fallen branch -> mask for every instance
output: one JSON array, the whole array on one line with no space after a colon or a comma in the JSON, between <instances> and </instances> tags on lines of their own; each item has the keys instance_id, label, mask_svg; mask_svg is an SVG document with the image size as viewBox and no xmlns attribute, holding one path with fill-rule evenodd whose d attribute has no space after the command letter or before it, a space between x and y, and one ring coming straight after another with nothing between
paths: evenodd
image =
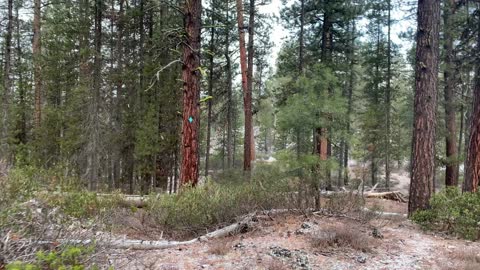
<instances>
[{"instance_id":1,"label":"fallen branch","mask_svg":"<svg viewBox=\"0 0 480 270\"><path fill-rule=\"evenodd\" d=\"M407 215L405 214L389 212L377 211L371 210L365 207L361 210L365 212L370 212L382 217L407 217Z\"/></svg>"},{"instance_id":2,"label":"fallen branch","mask_svg":"<svg viewBox=\"0 0 480 270\"><path fill-rule=\"evenodd\" d=\"M40 241L36 244L45 245L88 245L94 243L97 245L114 249L150 250L171 248L188 245L198 242L207 241L211 239L219 238L244 232L250 228L252 228L256 219L256 214L254 213L248 215L238 222L223 228L206 234L197 238L186 241L171 241L167 240L157 241L142 240L120 239L116 239L112 240L109 236L99 237L101 238L94 241L90 240L85 240L65 239L54 241Z\"/></svg>"},{"instance_id":3,"label":"fallen branch","mask_svg":"<svg viewBox=\"0 0 480 270\"><path fill-rule=\"evenodd\" d=\"M366 196L368 198L379 198L397 201L399 201L403 203L406 203L407 201L399 191L392 191L388 192L381 192L377 193L371 192L367 193Z\"/></svg>"}]
</instances>

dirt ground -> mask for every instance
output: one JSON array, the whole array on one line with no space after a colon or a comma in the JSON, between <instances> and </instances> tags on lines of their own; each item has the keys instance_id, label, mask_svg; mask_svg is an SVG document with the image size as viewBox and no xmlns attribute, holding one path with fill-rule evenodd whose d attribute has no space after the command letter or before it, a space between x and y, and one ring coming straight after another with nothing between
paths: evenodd
<instances>
[{"instance_id":1,"label":"dirt ground","mask_svg":"<svg viewBox=\"0 0 480 270\"><path fill-rule=\"evenodd\" d=\"M480 243L463 240L430 232L426 232L405 218L408 204L395 201L382 199L367 199L366 208L401 214L397 216L383 217L344 217L315 214L305 215L290 213L260 218L253 229L243 234L170 249L145 251L123 250L113 250L108 253L109 260L116 269L149 269L172 270L208 269L217 270L246 270L255 269L276 270L299 269L305 270L328 269L338 270L349 269L399 269L480 270ZM398 171L391 174L393 190L408 194L409 178L406 172ZM348 240L346 244L342 242L341 235ZM154 240L160 240L153 236Z\"/></svg>"},{"instance_id":2,"label":"dirt ground","mask_svg":"<svg viewBox=\"0 0 480 270\"><path fill-rule=\"evenodd\" d=\"M332 217L321 215L282 214L274 217L260 219L254 229L244 234L194 244L178 248L148 251L118 250L109 252L109 259L116 269L162 269L166 270L183 269L266 269L270 270L299 269L442 269L480 269L480 243L445 237L425 232L403 217L385 218L375 218L367 222L344 217ZM318 245L318 239L326 233L341 233L341 231L348 231L357 247L335 243L331 245ZM367 202L368 206L381 205L386 212L406 213L407 204L379 199L372 199Z\"/></svg>"}]
</instances>

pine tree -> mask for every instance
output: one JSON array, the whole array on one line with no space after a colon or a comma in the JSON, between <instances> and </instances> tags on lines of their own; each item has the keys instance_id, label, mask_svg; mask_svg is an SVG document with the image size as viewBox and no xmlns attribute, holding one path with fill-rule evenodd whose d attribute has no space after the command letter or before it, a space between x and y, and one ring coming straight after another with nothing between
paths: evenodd
<instances>
[{"instance_id":1,"label":"pine tree","mask_svg":"<svg viewBox=\"0 0 480 270\"><path fill-rule=\"evenodd\" d=\"M185 1L184 11L185 17L184 21L185 33L185 38L183 48L183 60L182 75L184 96L183 99L182 155L181 180L182 185L190 184L196 185L198 181L199 171L199 142L198 142L200 119L199 105L200 85L200 43L201 21L201 0Z\"/></svg>"},{"instance_id":2,"label":"pine tree","mask_svg":"<svg viewBox=\"0 0 480 270\"><path fill-rule=\"evenodd\" d=\"M470 131L468 142L467 163L463 190L467 192L477 192L480 184L480 65L477 59L475 70L475 74L473 92L473 108L471 116ZM477 42L476 46L477 50L477 56L480 52L480 28L477 21Z\"/></svg>"},{"instance_id":3,"label":"pine tree","mask_svg":"<svg viewBox=\"0 0 480 270\"><path fill-rule=\"evenodd\" d=\"M408 210L409 215L413 214L415 211L428 208L430 196L434 191L433 185L435 165L434 166L435 141L435 118L436 116L437 86L439 63L439 38L440 16L440 2L433 0L420 0L418 3L417 22L418 20L416 59L415 70L415 84L414 125L412 155L412 165L410 191L410 196Z\"/></svg>"}]
</instances>

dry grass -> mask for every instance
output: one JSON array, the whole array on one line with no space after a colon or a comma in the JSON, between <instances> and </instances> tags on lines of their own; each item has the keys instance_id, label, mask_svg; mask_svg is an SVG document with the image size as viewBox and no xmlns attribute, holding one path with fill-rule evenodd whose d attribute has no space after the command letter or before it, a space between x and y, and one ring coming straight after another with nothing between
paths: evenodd
<instances>
[{"instance_id":1,"label":"dry grass","mask_svg":"<svg viewBox=\"0 0 480 270\"><path fill-rule=\"evenodd\" d=\"M314 248L322 250L341 248L339 249L349 248L360 251L365 252L371 251L371 247L373 239L370 238L363 233L353 228L344 226L343 225L336 227L330 227L315 233L311 239L311 243Z\"/></svg>"},{"instance_id":2,"label":"dry grass","mask_svg":"<svg viewBox=\"0 0 480 270\"><path fill-rule=\"evenodd\" d=\"M271 259L266 263L265 268L267 270L288 270L293 269L287 265L287 264L282 261L278 259Z\"/></svg>"},{"instance_id":3,"label":"dry grass","mask_svg":"<svg viewBox=\"0 0 480 270\"><path fill-rule=\"evenodd\" d=\"M448 257L454 262L454 266L450 267L447 267L443 270L476 270L480 269L480 253L478 250L465 248L466 249L457 250L448 254Z\"/></svg>"},{"instance_id":4,"label":"dry grass","mask_svg":"<svg viewBox=\"0 0 480 270\"><path fill-rule=\"evenodd\" d=\"M216 255L220 255L223 256L227 254L231 251L232 246L232 242L228 239L224 238L225 239L220 239L216 240L209 245L208 253Z\"/></svg>"}]
</instances>

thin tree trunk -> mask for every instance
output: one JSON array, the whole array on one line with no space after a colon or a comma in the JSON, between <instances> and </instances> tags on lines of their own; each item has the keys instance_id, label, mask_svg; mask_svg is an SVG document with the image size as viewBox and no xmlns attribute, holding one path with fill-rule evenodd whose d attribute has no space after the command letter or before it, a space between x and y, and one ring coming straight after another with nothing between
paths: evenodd
<instances>
[{"instance_id":1,"label":"thin tree trunk","mask_svg":"<svg viewBox=\"0 0 480 270\"><path fill-rule=\"evenodd\" d=\"M185 185L190 184L194 186L198 183L199 171L199 144L198 140L199 136L200 115L199 106L200 84L200 52L201 30L201 0L190 0L185 2L184 11L184 19L185 37L183 45L183 64L182 69L183 91L183 105L182 138L182 162L180 178L181 185Z\"/></svg>"},{"instance_id":2,"label":"thin tree trunk","mask_svg":"<svg viewBox=\"0 0 480 270\"><path fill-rule=\"evenodd\" d=\"M211 20L210 22L212 26L210 31L209 62L209 67L208 90L208 96L213 97L213 85L214 61L215 39L215 29L212 25L215 25L215 17L214 19L215 11L215 1L212 1L211 14ZM205 177L208 177L209 173L209 165L211 142L212 106L212 98L208 99L207 127L206 144L205 169Z\"/></svg>"},{"instance_id":3,"label":"thin tree trunk","mask_svg":"<svg viewBox=\"0 0 480 270\"><path fill-rule=\"evenodd\" d=\"M321 58L322 63L327 66L330 66L332 59L332 44L333 40L332 33L333 24L330 17L330 10L326 9L324 13L322 31ZM331 143L330 136L331 128L319 127L317 130L317 151L319 154L321 160L327 160L330 155L331 157ZM328 167L326 172L327 184L327 189L331 189L331 172ZM330 96L333 95L333 89L329 88L328 92ZM331 116L329 113L326 117L331 121Z\"/></svg>"},{"instance_id":4,"label":"thin tree trunk","mask_svg":"<svg viewBox=\"0 0 480 270\"><path fill-rule=\"evenodd\" d=\"M239 35L240 59L241 74L242 80L242 85L244 96L244 113L245 121L244 144L244 164L243 169L246 173L251 171L251 146L252 124L251 93L248 86L248 76L247 57L245 45L245 30L243 16L243 9L244 9L242 0L236 0L237 20ZM248 178L249 173L247 173Z\"/></svg>"},{"instance_id":5,"label":"thin tree trunk","mask_svg":"<svg viewBox=\"0 0 480 270\"><path fill-rule=\"evenodd\" d=\"M415 88L414 115L413 146L412 147L412 165L410 191L410 198L408 208L409 216L418 210L427 209L429 206L429 199L434 191L435 153L435 134L436 128L435 121L436 117L437 95L437 86L439 63L439 38L440 16L440 1L434 0L418 0L418 18L416 60L415 75L416 73Z\"/></svg>"},{"instance_id":6,"label":"thin tree trunk","mask_svg":"<svg viewBox=\"0 0 480 270\"><path fill-rule=\"evenodd\" d=\"M102 0L95 0L95 26L94 41L95 45L94 68L91 106L89 114L91 119L89 125L91 126L88 151L89 152L88 156L89 176L88 175L90 189L95 190L97 189L99 182L99 165L100 161L99 154L100 124L99 111L99 105L101 97L100 90L101 92L101 79L102 57L101 49L102 47Z\"/></svg>"},{"instance_id":7,"label":"thin tree trunk","mask_svg":"<svg viewBox=\"0 0 480 270\"><path fill-rule=\"evenodd\" d=\"M232 141L234 141L232 137L233 137L232 133L233 125L233 113L234 107L232 95L232 72L230 52L229 50L230 46L230 31L229 12L230 2L227 0L226 18L227 26L225 37L225 54L226 64L225 69L226 67L227 93L227 103L228 101L227 110L227 166L229 169L233 167L234 158Z\"/></svg>"},{"instance_id":8,"label":"thin tree trunk","mask_svg":"<svg viewBox=\"0 0 480 270\"><path fill-rule=\"evenodd\" d=\"M349 57L350 62L349 63L349 68L350 72L349 77L349 84L347 97L348 101L347 116L347 134L350 134L351 130L351 120L350 118L352 113L353 107L353 93L355 74L354 75L355 57L355 42L356 26L355 21L352 22L351 35ZM348 185L349 181L348 161L349 157L349 150L350 146L348 140L347 140L345 144L343 160L345 170L344 177L344 185Z\"/></svg>"},{"instance_id":9,"label":"thin tree trunk","mask_svg":"<svg viewBox=\"0 0 480 270\"><path fill-rule=\"evenodd\" d=\"M26 90L24 85L23 68L22 62L23 56L24 58L21 44L20 25L19 10L20 8L18 4L16 6L16 39L17 67L19 91L19 96L20 118L17 127L18 131L17 138L20 144L27 144L27 117L26 112L27 108L26 101Z\"/></svg>"},{"instance_id":10,"label":"thin tree trunk","mask_svg":"<svg viewBox=\"0 0 480 270\"><path fill-rule=\"evenodd\" d=\"M251 132L250 133L250 146L251 154L250 158L253 162L255 159L255 142L253 124L252 103L253 87L253 83L254 77L253 75L255 50L254 46L255 12L255 0L250 0L249 5L249 21L248 30L249 34L248 45L248 71L247 75L248 81L248 89L249 97L246 101L249 105L250 109L249 110L251 115L248 120Z\"/></svg>"},{"instance_id":11,"label":"thin tree trunk","mask_svg":"<svg viewBox=\"0 0 480 270\"><path fill-rule=\"evenodd\" d=\"M41 0L34 0L34 8L33 31L33 40L32 49L34 65L34 97L35 95L34 124L35 128L37 129L41 126L42 110L42 83L41 56Z\"/></svg>"},{"instance_id":12,"label":"thin tree trunk","mask_svg":"<svg viewBox=\"0 0 480 270\"><path fill-rule=\"evenodd\" d=\"M298 68L300 73L302 76L304 69L304 34L305 6L305 0L299 0L301 1L300 20L300 24L299 43L299 49Z\"/></svg>"},{"instance_id":13,"label":"thin tree trunk","mask_svg":"<svg viewBox=\"0 0 480 270\"><path fill-rule=\"evenodd\" d=\"M468 144L467 161L466 171L464 184L463 189L466 192L477 192L480 182L480 64L477 60L474 82L473 95L473 108L471 116L470 125L470 132ZM480 25L477 30L477 55L480 54Z\"/></svg>"},{"instance_id":14,"label":"thin tree trunk","mask_svg":"<svg viewBox=\"0 0 480 270\"><path fill-rule=\"evenodd\" d=\"M456 138L456 125L455 102L455 80L453 72L453 64L454 56L452 30L452 17L455 13L455 3L451 0L444 0L444 7L443 17L444 21L444 51L445 55L444 62L444 76L445 84L444 89L445 111L445 121L447 134L446 135L446 151L447 161L445 179L445 186L457 186L458 182L458 178L456 166L458 157Z\"/></svg>"},{"instance_id":15,"label":"thin tree trunk","mask_svg":"<svg viewBox=\"0 0 480 270\"><path fill-rule=\"evenodd\" d=\"M3 96L1 122L2 124L0 138L0 160L4 159L9 161L8 145L9 129L9 113L11 100L10 96L11 88L11 81L10 77L11 73L12 46L13 26L13 0L8 0L7 22L7 26L5 40L5 48L4 63L5 61L3 76Z\"/></svg>"},{"instance_id":16,"label":"thin tree trunk","mask_svg":"<svg viewBox=\"0 0 480 270\"><path fill-rule=\"evenodd\" d=\"M388 191L390 187L390 140L391 118L391 79L392 75L391 68L392 64L391 63L391 56L392 58L391 51L391 11L392 7L391 4L391 0L388 0L388 4L387 31L387 43L388 41L387 48L387 76L386 99L386 121L385 144L386 148L385 149L385 186Z\"/></svg>"},{"instance_id":17,"label":"thin tree trunk","mask_svg":"<svg viewBox=\"0 0 480 270\"><path fill-rule=\"evenodd\" d=\"M124 119L123 110L124 105L125 107L125 92L123 88L124 80L123 74L124 62L123 40L124 30L124 0L119 0L119 8L116 29L116 80L115 84L116 92L116 111L115 116L116 126L118 131L123 133L125 132L122 128L122 123ZM131 178L134 177L130 175L130 164L128 156L129 151L127 147L127 149L122 149L124 145L121 145L117 151L116 163L119 171L120 167L123 155L123 160L126 165L122 172L118 172L118 177L123 177L127 179L131 182ZM133 185L130 189L130 193L133 193Z\"/></svg>"}]
</instances>

